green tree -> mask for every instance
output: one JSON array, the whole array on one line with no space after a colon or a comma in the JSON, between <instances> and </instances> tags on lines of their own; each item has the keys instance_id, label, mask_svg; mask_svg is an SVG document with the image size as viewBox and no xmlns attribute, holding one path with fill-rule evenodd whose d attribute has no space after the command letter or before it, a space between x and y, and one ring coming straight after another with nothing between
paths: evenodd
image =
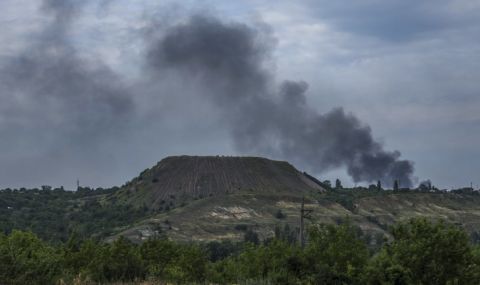
<instances>
[{"instance_id":1,"label":"green tree","mask_svg":"<svg viewBox=\"0 0 480 285\"><path fill-rule=\"evenodd\" d=\"M210 242L205 245L205 250L207 251L208 259L213 262L219 261L229 257L230 256L238 253L240 249L240 246L238 242L233 242L230 240L224 240L222 241L214 241Z\"/></svg>"},{"instance_id":2,"label":"green tree","mask_svg":"<svg viewBox=\"0 0 480 285\"><path fill-rule=\"evenodd\" d=\"M257 233L254 231L250 229L249 229L245 232L244 236L244 240L245 242L249 242L258 245L260 242L260 240Z\"/></svg>"},{"instance_id":3,"label":"green tree","mask_svg":"<svg viewBox=\"0 0 480 285\"><path fill-rule=\"evenodd\" d=\"M59 279L62 269L58 252L53 248L47 245L32 233L14 230L9 236L0 235L0 279L2 284L53 284Z\"/></svg>"},{"instance_id":4,"label":"green tree","mask_svg":"<svg viewBox=\"0 0 480 285\"><path fill-rule=\"evenodd\" d=\"M145 263L147 270L148 276L155 278L165 278L165 269L169 263L171 263L178 253L178 246L173 242L166 239L149 239L140 245L140 254L142 259Z\"/></svg>"},{"instance_id":5,"label":"green tree","mask_svg":"<svg viewBox=\"0 0 480 285\"><path fill-rule=\"evenodd\" d=\"M295 245L291 245L284 241L273 239L268 244L257 246L249 243L239 256L234 258L236 266L232 266L231 261L224 261L224 265L223 269L228 269L233 270L233 274L223 271L224 276L232 276L236 276L238 280L245 281L249 280L257 284L268 281L274 284L296 284L300 277L304 262L301 256L301 252L299 247ZM235 281L230 277L230 280L225 280L230 282Z\"/></svg>"},{"instance_id":6,"label":"green tree","mask_svg":"<svg viewBox=\"0 0 480 285\"><path fill-rule=\"evenodd\" d=\"M185 245L181 245L178 249L178 251L175 257L171 262L167 264L165 271L167 280L171 281L177 284L184 284L194 282L202 282L205 280L206 272L207 258L205 253L199 246L192 244Z\"/></svg>"},{"instance_id":7,"label":"green tree","mask_svg":"<svg viewBox=\"0 0 480 285\"><path fill-rule=\"evenodd\" d=\"M200 246L193 244L180 244L164 239L150 239L143 243L139 249L141 258L146 267L148 276L158 280L166 280L177 283L200 282L205 279L208 258L206 253Z\"/></svg>"},{"instance_id":8,"label":"green tree","mask_svg":"<svg viewBox=\"0 0 480 285\"><path fill-rule=\"evenodd\" d=\"M341 183L340 179L337 178L335 182L335 189L343 189L342 183Z\"/></svg>"},{"instance_id":9,"label":"green tree","mask_svg":"<svg viewBox=\"0 0 480 285\"><path fill-rule=\"evenodd\" d=\"M94 255L90 255L83 258L80 253L82 245L82 242L76 232L72 232L67 242L62 249L62 256L63 260L62 261L64 265L64 274L69 276L63 276L73 280L77 274L83 268L89 263Z\"/></svg>"},{"instance_id":10,"label":"green tree","mask_svg":"<svg viewBox=\"0 0 480 285\"><path fill-rule=\"evenodd\" d=\"M286 216L281 209L277 209L279 210L275 213L275 217L278 219L285 219L286 217Z\"/></svg>"},{"instance_id":11,"label":"green tree","mask_svg":"<svg viewBox=\"0 0 480 285\"><path fill-rule=\"evenodd\" d=\"M79 252L74 256L74 260L80 265L80 273L87 279L102 283L118 281L132 281L138 279L144 279L145 273L143 262L138 251L137 246L132 243L124 237L120 237L111 244L96 244L92 241L87 240L82 246Z\"/></svg>"},{"instance_id":12,"label":"green tree","mask_svg":"<svg viewBox=\"0 0 480 285\"><path fill-rule=\"evenodd\" d=\"M65 255L65 265L69 270L71 275L75 277L78 275L87 280L104 281L108 279L105 275L104 270L105 265L108 261L108 255L109 245L102 245L91 239L87 239L82 242L78 251L70 249Z\"/></svg>"},{"instance_id":13,"label":"green tree","mask_svg":"<svg viewBox=\"0 0 480 285\"><path fill-rule=\"evenodd\" d=\"M443 222L433 223L424 218L417 218L394 226L392 230L393 241L385 246L371 261L366 272L366 280L368 284L409 284L413 281L418 284L474 284L474 273L476 269L471 247L467 234L461 229Z\"/></svg>"},{"instance_id":14,"label":"green tree","mask_svg":"<svg viewBox=\"0 0 480 285\"><path fill-rule=\"evenodd\" d=\"M290 244L294 244L298 242L297 240L298 238L298 228L292 229L291 229L289 224L285 223L282 229L279 225L276 225L274 230L274 234L275 234L274 238L277 239L282 240Z\"/></svg>"},{"instance_id":15,"label":"green tree","mask_svg":"<svg viewBox=\"0 0 480 285\"><path fill-rule=\"evenodd\" d=\"M322 182L327 188L331 188L331 181L329 180L325 180Z\"/></svg>"},{"instance_id":16,"label":"green tree","mask_svg":"<svg viewBox=\"0 0 480 285\"><path fill-rule=\"evenodd\" d=\"M107 280L118 281L132 281L138 278L143 278L144 274L142 261L135 245L131 242L122 236L112 243L109 249L107 258L108 264L104 264L105 274L107 276Z\"/></svg>"},{"instance_id":17,"label":"green tree","mask_svg":"<svg viewBox=\"0 0 480 285\"><path fill-rule=\"evenodd\" d=\"M357 284L360 279L360 275L367 263L369 253L365 243L358 237L358 231L347 222L338 226L332 225L321 225L315 226L309 229L309 237L308 244L305 250L306 261L309 278L316 284Z\"/></svg>"},{"instance_id":18,"label":"green tree","mask_svg":"<svg viewBox=\"0 0 480 285\"><path fill-rule=\"evenodd\" d=\"M210 282L217 284L233 284L237 283L240 279L239 268L239 264L237 260L231 257L219 261L208 264L206 279Z\"/></svg>"}]
</instances>

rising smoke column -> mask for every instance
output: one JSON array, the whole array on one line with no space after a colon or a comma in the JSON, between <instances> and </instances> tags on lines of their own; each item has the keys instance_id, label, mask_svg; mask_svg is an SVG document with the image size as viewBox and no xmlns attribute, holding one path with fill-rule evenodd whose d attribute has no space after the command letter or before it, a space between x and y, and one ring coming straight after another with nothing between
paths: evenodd
<instances>
[{"instance_id":1,"label":"rising smoke column","mask_svg":"<svg viewBox=\"0 0 480 285\"><path fill-rule=\"evenodd\" d=\"M342 108L336 108L322 115L308 106L306 96L308 84L304 82L286 81L276 86L273 73L268 67L273 39L269 34L246 25L235 23L225 23L215 18L203 15L197 15L190 18L187 22L169 27L160 38L149 39L149 49L148 54L149 70L153 75L162 74L167 70L177 74L186 80L197 80L208 87L208 92L199 92L197 96L202 96L209 100L218 108L229 125L235 146L239 152L246 153L254 152L288 160L308 168L318 173L333 168L346 167L349 174L355 182L369 182L381 180L384 185L391 185L395 179L400 180L402 186L412 186L413 162L401 159L400 151L386 151L382 145L373 139L370 127L359 121L354 115L346 113Z\"/></svg>"},{"instance_id":2,"label":"rising smoke column","mask_svg":"<svg viewBox=\"0 0 480 285\"><path fill-rule=\"evenodd\" d=\"M218 110L222 119L217 128L227 127L238 153L254 153L288 160L315 173L344 166L355 181L375 181L379 179L386 185L399 178L402 186L410 186L413 167L412 162L400 159L400 153L385 151L382 145L373 139L370 128L340 108L321 114L307 105L308 84L304 82L288 81L277 83L271 67L271 53L275 40L267 29L235 23L227 23L210 16L194 16L184 23L176 25L164 24L150 27L161 35L147 37L147 67L141 81L127 83L116 71L103 64L101 59L85 60L78 52L73 41L77 21L86 7L95 1L57 0L43 0L42 11L51 21L37 34L33 35L25 48L0 63L0 148L7 151L0 152L0 181L14 176L19 186L25 183L21 173L27 172L37 177L68 177L73 180L77 174L111 171L111 157L121 156L123 160L137 156L139 148L146 148L150 156L158 146L144 143L150 141L160 141L159 137L168 136L161 124L165 116L174 122L185 108L173 104L178 102L173 98L186 90L170 87L168 80L198 83L197 101L207 101ZM165 105L176 111L161 109ZM153 77L154 81L142 80ZM140 109L146 105L153 108Z\"/></svg>"}]
</instances>

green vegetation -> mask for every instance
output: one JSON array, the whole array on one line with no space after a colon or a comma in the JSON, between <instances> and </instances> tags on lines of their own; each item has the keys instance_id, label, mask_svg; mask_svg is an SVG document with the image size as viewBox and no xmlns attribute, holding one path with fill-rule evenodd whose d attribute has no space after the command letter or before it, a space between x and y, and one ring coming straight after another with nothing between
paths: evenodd
<instances>
[{"instance_id":1,"label":"green vegetation","mask_svg":"<svg viewBox=\"0 0 480 285\"><path fill-rule=\"evenodd\" d=\"M480 194L471 188L441 191L428 182L415 189L384 189L380 182L366 187L344 188L340 180L321 182L308 174L299 172L288 164L258 159L235 160L227 159L221 160L229 167L212 164L212 159L185 162L172 158L168 164L162 163L150 169L120 188L100 189L80 188L75 192L43 185L40 189L0 189L0 284L116 284L123 282L141 282L185 284L478 284L480 279L480 247L476 245L480 240ZM306 209L313 211L306 221L308 236L305 248L298 247L299 208L304 200ZM208 162L209 172L196 164ZM222 168L222 175L213 175ZM178 170L183 167L189 171Z\"/></svg>"},{"instance_id":2,"label":"green vegetation","mask_svg":"<svg viewBox=\"0 0 480 285\"><path fill-rule=\"evenodd\" d=\"M149 214L145 208L135 208L127 204L106 203L102 201L105 197L112 196L119 188L93 190L88 188L81 188L77 191L67 191L61 188L53 189L44 185L43 189L24 189L16 190L6 189L0 191L0 232L9 233L16 229L31 231L46 241L65 242L68 238L70 233L74 231L83 238L94 237L100 239L111 235L119 228L130 225Z\"/></svg>"},{"instance_id":3,"label":"green vegetation","mask_svg":"<svg viewBox=\"0 0 480 285\"><path fill-rule=\"evenodd\" d=\"M56 243L66 242L71 232L75 232L82 238L93 238L97 240L113 240L122 234L137 242L143 241L154 235L161 235L179 241L232 239L238 241L244 240L244 233L252 229L259 239L263 240L273 236L277 226L289 225L293 229L298 228L299 210L303 198L295 194L279 193L259 193L246 190L224 195L209 195L199 199L184 199L184 203L175 202L174 206L170 206L170 201L158 202L169 211L147 208L138 195L138 203L130 204L121 200L119 188L97 189L81 188L77 191L69 191L45 187L41 189L0 190L0 232L8 234L14 229L33 232L43 240ZM461 225L468 233L473 242L480 242L480 194L470 189L460 189L449 192L425 189L409 190L378 190L377 184L370 187L345 188L313 193L306 197L307 208L313 209L312 218L308 223L337 224L348 217L354 225L363 229L366 236L371 236L371 244L376 244L376 236L387 234L387 228L397 222L420 216L444 219L450 223ZM132 197L140 193L131 193ZM252 233L251 238L256 239Z\"/></svg>"},{"instance_id":4,"label":"green vegetation","mask_svg":"<svg viewBox=\"0 0 480 285\"><path fill-rule=\"evenodd\" d=\"M380 236L387 235L388 227L398 222L421 216L433 219L440 218L463 227L474 242L480 242L480 192L467 188L450 191L440 191L429 181L422 183L418 189L385 189L379 182L368 187L345 188L339 180L322 182L309 174L300 172L286 162L250 157L193 157L184 156L166 158L121 187L102 189L81 188L76 191L66 191L62 188L43 186L39 189L0 189L0 231L8 235L15 229L32 232L43 240L54 243L65 243L73 231L82 239L91 238L101 241L112 241L122 235L135 242L141 242L153 236L164 236L176 241L244 240L247 232L247 239L254 242L269 239L286 224L292 229L298 228L300 207L304 197L307 208L313 211L307 224L337 224L348 217L352 224L363 229L371 247L379 244Z\"/></svg>"},{"instance_id":5,"label":"green vegetation","mask_svg":"<svg viewBox=\"0 0 480 285\"><path fill-rule=\"evenodd\" d=\"M376 255L372 259L365 275L369 284L410 284L414 283L423 284L478 284L480 277L480 263L478 263L478 248L474 251L467 234L452 225L445 224L444 222L432 223L424 219L417 219L394 226L391 232L394 240L386 246Z\"/></svg>"},{"instance_id":6,"label":"green vegetation","mask_svg":"<svg viewBox=\"0 0 480 285\"><path fill-rule=\"evenodd\" d=\"M150 239L140 244L133 243L124 238L120 238L111 243L103 243L89 239L85 240L73 234L66 243L52 245L37 238L34 234L15 230L7 235L0 235L0 280L5 284L96 284L150 281L154 283L167 282L175 284L477 284L480 279L480 249L469 242L468 236L462 229L444 222L433 222L420 218L397 224L390 230L392 238L378 250L372 252L357 229L348 222L340 225L314 225L310 227L307 245L302 249L293 242L279 236L267 240L260 244L223 242L201 243L180 243L162 239Z\"/></svg>"}]
</instances>

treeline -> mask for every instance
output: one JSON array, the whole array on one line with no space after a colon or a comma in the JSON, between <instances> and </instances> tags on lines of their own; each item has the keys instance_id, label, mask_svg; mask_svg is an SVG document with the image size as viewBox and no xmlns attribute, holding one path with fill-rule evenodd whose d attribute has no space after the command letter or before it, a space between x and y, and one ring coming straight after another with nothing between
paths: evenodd
<instances>
[{"instance_id":1,"label":"treeline","mask_svg":"<svg viewBox=\"0 0 480 285\"><path fill-rule=\"evenodd\" d=\"M75 231L83 238L91 238L102 239L114 235L122 229L143 219L158 214L158 210L150 209L141 204L135 205L124 203L117 197L118 187L104 189L100 188L94 189L86 187L80 187L75 191L69 191L62 188L53 188L49 186L43 186L38 189L6 189L0 190L0 232L9 233L16 229L33 232L43 240L56 243L65 243L68 239L71 232ZM340 204L347 209L354 212L356 201L363 198L396 194L406 194L422 192L418 190L401 190L397 191L385 190L380 190L374 187L368 188L361 187L353 188L338 188L318 194L317 200L326 200ZM431 195L441 195L448 198L460 195L465 199L478 198L479 192L470 188L452 190L448 193L442 191L430 192ZM472 238L476 241L480 241L480 232L472 232ZM165 203L164 209L168 210L173 204Z\"/></svg>"},{"instance_id":2,"label":"treeline","mask_svg":"<svg viewBox=\"0 0 480 285\"><path fill-rule=\"evenodd\" d=\"M44 186L40 189L8 189L0 190L0 232L9 233L16 229L33 232L45 241L61 243L68 240L70 233L74 230L82 237L86 238L94 236L99 239L112 235L117 228L128 225L150 214L145 207L135 207L131 205L104 201L108 195L113 195L118 189L117 187L105 189L92 189L85 187L81 187L76 191L69 191L62 188L53 188L49 186Z\"/></svg>"},{"instance_id":3,"label":"treeline","mask_svg":"<svg viewBox=\"0 0 480 285\"><path fill-rule=\"evenodd\" d=\"M339 225L318 225L310 227L307 245L303 249L288 239L277 237L258 244L248 243L215 242L206 244L194 243L178 243L164 239L152 239L137 245L121 237L112 243L100 243L90 239L84 240L73 234L66 243L54 245L48 244L29 232L14 231L7 235L0 235L0 284L101 284L119 282L138 282L148 280L156 284L167 282L178 284L480 284L480 249L471 244L466 233L456 226L440 222L431 222L425 219L414 219L391 227L391 237L378 251L372 252L354 227L346 223Z\"/></svg>"}]
</instances>

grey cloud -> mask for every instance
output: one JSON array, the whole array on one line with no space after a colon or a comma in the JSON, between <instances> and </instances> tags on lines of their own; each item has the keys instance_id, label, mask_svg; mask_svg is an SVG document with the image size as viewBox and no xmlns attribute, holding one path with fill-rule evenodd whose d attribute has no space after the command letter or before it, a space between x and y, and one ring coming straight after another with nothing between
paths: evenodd
<instances>
[{"instance_id":1,"label":"grey cloud","mask_svg":"<svg viewBox=\"0 0 480 285\"><path fill-rule=\"evenodd\" d=\"M6 59L0 68L0 96L3 106L0 107L0 134L3 138L2 147L11 151L1 153L0 157L4 162L0 167L0 180L9 180L5 175L12 172L7 162L14 161L10 166L17 165L17 171L23 168L27 172L42 160L52 162L41 171L31 170L54 176L55 169L67 167L81 161L89 161L98 165L99 152L112 145L116 138L129 129L130 121L135 112L135 105L129 89L119 76L98 60L93 61L82 58L70 41L70 33L78 15L87 1L67 1L45 0L41 9L51 18L40 33L33 36L30 44L16 55ZM16 165L21 161L26 161L31 157L31 164ZM28 178L24 177L25 187L29 182Z\"/></svg>"},{"instance_id":2,"label":"grey cloud","mask_svg":"<svg viewBox=\"0 0 480 285\"><path fill-rule=\"evenodd\" d=\"M478 24L476 20L480 15L480 6L464 1L441 0L436 1L395 0L349 1L342 0L338 1L316 1L306 0L313 15L339 29L357 35L370 36L384 40L396 42L413 40L420 37L424 38L428 34L434 34L449 29L461 29Z\"/></svg>"},{"instance_id":3,"label":"grey cloud","mask_svg":"<svg viewBox=\"0 0 480 285\"><path fill-rule=\"evenodd\" d=\"M162 23L158 38L147 37L147 66L140 80L128 82L98 58L86 59L80 55L72 40L78 18L92 2L45 0L41 11L51 17L41 33L33 36L30 45L0 66L0 122L1 148L7 151L0 154L0 182L13 181L22 187L25 182L20 172L31 172L31 181L46 177L43 181L75 179L76 172L103 180L103 184L131 178L110 173L116 164L135 161L135 165L125 166L129 175L172 152L197 154L203 151L213 154L215 150L230 151L230 145L225 145L225 128L232 141L237 153L265 155L286 160L317 174L344 166L354 181L374 181L380 178L386 186L398 178L404 187L412 184L413 162L402 160L399 152L385 150L382 144L373 139L371 129L352 115L339 108L323 114L316 111L309 103L308 84L302 81L285 81L278 84L272 64L272 54L275 40L267 28L223 21L211 16L194 16L182 24ZM38 162L45 163L49 166L39 169ZM218 140L208 137L213 133Z\"/></svg>"},{"instance_id":4,"label":"grey cloud","mask_svg":"<svg viewBox=\"0 0 480 285\"><path fill-rule=\"evenodd\" d=\"M68 43L68 32L77 12L87 2L67 1L48 0L44 2L44 8L55 15L52 22L47 25L45 29L32 45L15 57L8 60L7 65L1 69L1 81L8 89L3 91L4 96L22 96L31 103L38 106L36 111L38 116L48 118L49 112L60 112L66 128L77 131L82 136L90 134L93 129L98 133L105 131L116 124L124 122L123 118L133 111L134 106L131 96L117 75L99 62L90 62L79 57L74 47Z\"/></svg>"}]
</instances>

